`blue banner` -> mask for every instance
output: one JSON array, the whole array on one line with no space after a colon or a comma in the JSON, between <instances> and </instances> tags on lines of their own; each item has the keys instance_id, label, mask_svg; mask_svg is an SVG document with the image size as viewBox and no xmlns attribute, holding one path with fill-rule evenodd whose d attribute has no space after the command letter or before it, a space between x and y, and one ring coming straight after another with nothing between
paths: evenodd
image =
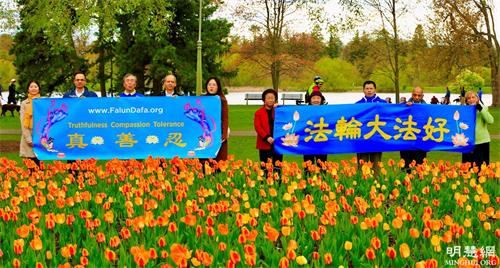
<instances>
[{"instance_id":1,"label":"blue banner","mask_svg":"<svg viewBox=\"0 0 500 268\"><path fill-rule=\"evenodd\" d=\"M65 159L81 159L92 158L99 159L128 158L143 159L149 156L171 158L178 156L185 158L214 158L217 154L221 144L221 106L219 97L129 97L127 98L43 98L35 99L33 104L34 124L33 138L35 155L42 160Z\"/></svg>"},{"instance_id":2,"label":"blue banner","mask_svg":"<svg viewBox=\"0 0 500 268\"><path fill-rule=\"evenodd\" d=\"M274 128L275 149L280 154L326 154L375 152L409 150L420 150L429 151L433 150L463 152L469 152L473 149L475 134L475 106L436 105L416 104L409 106L405 104L393 104L370 103L366 104L332 105L310 106L280 106L276 108Z\"/></svg>"}]
</instances>

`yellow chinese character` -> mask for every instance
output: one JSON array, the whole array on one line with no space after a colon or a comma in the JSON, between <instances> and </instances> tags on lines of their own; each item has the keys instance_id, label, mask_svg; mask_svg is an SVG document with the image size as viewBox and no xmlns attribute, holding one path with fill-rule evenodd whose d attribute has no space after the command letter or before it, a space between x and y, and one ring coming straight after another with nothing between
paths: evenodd
<instances>
[{"instance_id":1,"label":"yellow chinese character","mask_svg":"<svg viewBox=\"0 0 500 268\"><path fill-rule=\"evenodd\" d=\"M167 140L164 144L164 146L166 146L170 143L171 143L180 147L185 147L186 145L186 143L183 143L182 138L182 133L169 133L169 137L168 135Z\"/></svg>"},{"instance_id":2,"label":"yellow chinese character","mask_svg":"<svg viewBox=\"0 0 500 268\"><path fill-rule=\"evenodd\" d=\"M375 121L368 122L367 126L370 127L374 126L373 127L373 129L368 133L363 136L365 138L363 139L368 139L371 137L377 132L386 140L388 140L392 137L391 136L387 134L380 129L380 126L384 126L388 123L379 121L379 116L380 115L376 114L375 119Z\"/></svg>"},{"instance_id":3,"label":"yellow chinese character","mask_svg":"<svg viewBox=\"0 0 500 268\"><path fill-rule=\"evenodd\" d=\"M447 133L451 131L445 127L444 129L445 124L446 126L447 120L443 118L436 118L433 122L437 123L438 127L435 127L432 123L432 117L429 117L428 120L427 124L423 127L425 131L426 135L423 139L423 141L426 141L430 139L437 142L442 142L444 138L444 133ZM439 135L437 138L433 136L435 135L433 134L437 132L438 131Z\"/></svg>"},{"instance_id":4,"label":"yellow chinese character","mask_svg":"<svg viewBox=\"0 0 500 268\"><path fill-rule=\"evenodd\" d=\"M130 133L126 133L128 134L122 133L117 135L119 139L115 143L119 144L120 148L127 147L133 147L135 143L139 142L138 141L133 139L134 134Z\"/></svg>"},{"instance_id":5,"label":"yellow chinese character","mask_svg":"<svg viewBox=\"0 0 500 268\"><path fill-rule=\"evenodd\" d=\"M314 123L308 119L307 124L312 126L318 130L311 130L310 128L306 128L305 131L306 133L310 133L310 135L304 139L307 142L313 138L313 134L314 136L314 142L321 142L328 141L328 136L327 138L326 134L331 134L333 130L325 129L330 125L324 123L324 118L320 116L320 121L318 124L314 124Z\"/></svg>"},{"instance_id":6,"label":"yellow chinese character","mask_svg":"<svg viewBox=\"0 0 500 268\"><path fill-rule=\"evenodd\" d=\"M340 120L338 120L335 126L336 132L333 137L338 137L341 142L345 136L346 139L356 139L360 137L361 135L361 131L360 126L362 126L362 123L358 121L353 117L351 119L348 123L343 116L342 116Z\"/></svg>"},{"instance_id":7,"label":"yellow chinese character","mask_svg":"<svg viewBox=\"0 0 500 268\"><path fill-rule=\"evenodd\" d=\"M83 144L83 139L84 135L76 133L74 134L68 134L69 140L70 138L70 143L65 145L69 148L72 148L77 147L81 149L82 149L89 145L84 143Z\"/></svg>"},{"instance_id":8,"label":"yellow chinese character","mask_svg":"<svg viewBox=\"0 0 500 268\"><path fill-rule=\"evenodd\" d=\"M396 122L408 127L401 127L397 125L394 126L394 130L398 130L399 132L400 133L404 133L403 138L403 140L416 140L417 138L415 133L420 134L421 130L413 127L417 126L417 122L415 122L411 119L413 119L412 115L409 115L408 120L403 122L400 118L396 118ZM398 140L401 136L403 134L398 134L394 136L394 140Z\"/></svg>"}]
</instances>

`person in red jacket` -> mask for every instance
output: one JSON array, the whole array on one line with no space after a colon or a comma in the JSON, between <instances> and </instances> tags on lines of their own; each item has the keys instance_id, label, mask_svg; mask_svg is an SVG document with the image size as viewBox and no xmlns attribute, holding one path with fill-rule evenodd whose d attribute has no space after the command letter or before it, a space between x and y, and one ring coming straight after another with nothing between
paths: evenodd
<instances>
[{"instance_id":1,"label":"person in red jacket","mask_svg":"<svg viewBox=\"0 0 500 268\"><path fill-rule=\"evenodd\" d=\"M262 100L265 104L255 112L254 119L254 127L257 134L257 138L256 147L259 151L259 158L261 162L267 163L270 158L275 165L276 161L282 161L283 156L275 152L274 147L273 130L274 132L274 109L276 102L277 104L278 95L276 91L272 89L266 89L262 94Z\"/></svg>"}]
</instances>

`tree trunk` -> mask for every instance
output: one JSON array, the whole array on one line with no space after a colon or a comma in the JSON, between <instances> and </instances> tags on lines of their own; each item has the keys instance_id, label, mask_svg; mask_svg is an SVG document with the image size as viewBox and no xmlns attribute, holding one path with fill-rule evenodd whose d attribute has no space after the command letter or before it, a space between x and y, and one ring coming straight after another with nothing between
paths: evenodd
<instances>
[{"instance_id":1,"label":"tree trunk","mask_svg":"<svg viewBox=\"0 0 500 268\"><path fill-rule=\"evenodd\" d=\"M495 66L495 68L492 64L491 68L492 88L492 106L495 107L500 107L500 74L498 66Z\"/></svg>"},{"instance_id":2,"label":"tree trunk","mask_svg":"<svg viewBox=\"0 0 500 268\"><path fill-rule=\"evenodd\" d=\"M273 62L271 68L272 81L273 87L274 90L279 91L280 75L280 69L281 65L279 61L275 62Z\"/></svg>"},{"instance_id":3,"label":"tree trunk","mask_svg":"<svg viewBox=\"0 0 500 268\"><path fill-rule=\"evenodd\" d=\"M106 87L105 68L105 61L104 59L105 55L104 49L101 45L99 48L98 69L98 78L100 87L101 97L106 97L107 93L106 92Z\"/></svg>"},{"instance_id":4,"label":"tree trunk","mask_svg":"<svg viewBox=\"0 0 500 268\"><path fill-rule=\"evenodd\" d=\"M99 81L101 96L101 97L105 97L107 96L106 89L106 82L105 65L106 63L105 58L105 54L104 37L103 39L104 31L104 21L102 15L98 15L98 39L97 43L98 55L97 63L98 61L98 73L97 77ZM97 3L98 7L102 10L103 6L102 0L98 0Z\"/></svg>"}]
</instances>

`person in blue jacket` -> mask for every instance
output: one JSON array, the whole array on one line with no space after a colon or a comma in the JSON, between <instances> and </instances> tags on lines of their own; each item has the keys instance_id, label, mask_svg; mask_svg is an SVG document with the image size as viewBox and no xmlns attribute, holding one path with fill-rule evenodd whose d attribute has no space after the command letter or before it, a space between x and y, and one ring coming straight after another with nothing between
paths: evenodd
<instances>
[{"instance_id":1,"label":"person in blue jacket","mask_svg":"<svg viewBox=\"0 0 500 268\"><path fill-rule=\"evenodd\" d=\"M376 82L369 80L364 82L363 89L364 97L355 103L387 103L385 100L376 95ZM380 170L378 163L381 162L382 156L382 152L372 152L368 153L357 153L358 165L360 160L362 160L365 162L370 162L373 164L373 168L376 176L378 176ZM361 168L361 166L358 167Z\"/></svg>"},{"instance_id":2,"label":"person in blue jacket","mask_svg":"<svg viewBox=\"0 0 500 268\"><path fill-rule=\"evenodd\" d=\"M86 86L86 77L85 73L79 71L75 73L73 82L75 87L67 92L63 95L63 98L75 98L94 97L98 97L96 93L92 91L89 91L87 87Z\"/></svg>"},{"instance_id":3,"label":"person in blue jacket","mask_svg":"<svg viewBox=\"0 0 500 268\"><path fill-rule=\"evenodd\" d=\"M137 82L137 78L134 74L127 73L123 78L123 82L124 92L120 93L118 97L144 97L144 95L136 91Z\"/></svg>"}]
</instances>

